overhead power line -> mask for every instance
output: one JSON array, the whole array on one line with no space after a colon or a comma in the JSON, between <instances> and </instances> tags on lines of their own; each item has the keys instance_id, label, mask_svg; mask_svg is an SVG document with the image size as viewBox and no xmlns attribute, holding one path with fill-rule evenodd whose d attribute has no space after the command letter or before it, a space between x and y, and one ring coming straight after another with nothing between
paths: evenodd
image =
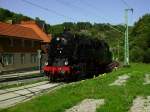
<instances>
[{"instance_id":1,"label":"overhead power line","mask_svg":"<svg viewBox=\"0 0 150 112\"><path fill-rule=\"evenodd\" d=\"M132 14L133 17L133 13L134 9L124 0L120 0L129 8L126 9L130 9L130 10ZM131 20L132 22L132 17Z\"/></svg>"},{"instance_id":2,"label":"overhead power line","mask_svg":"<svg viewBox=\"0 0 150 112\"><path fill-rule=\"evenodd\" d=\"M85 9L81 7L79 7L79 6L63 0L56 0L58 3L62 4L66 7L70 8L71 10L75 10L77 12L81 13L84 17L85 20L87 17L87 16L91 16L89 12L90 11L88 11Z\"/></svg>"},{"instance_id":3,"label":"overhead power line","mask_svg":"<svg viewBox=\"0 0 150 112\"><path fill-rule=\"evenodd\" d=\"M48 12L55 14L55 15L63 17L70 20L76 21L74 18L70 17L67 16L54 10L48 8L42 7L42 6L31 2L26 0L22 0L22 1L35 7L37 7Z\"/></svg>"},{"instance_id":4,"label":"overhead power line","mask_svg":"<svg viewBox=\"0 0 150 112\"><path fill-rule=\"evenodd\" d=\"M85 9L70 3L70 2L65 1L65 2L62 0L57 0L55 1L59 2L68 7L71 6L73 6L70 8L72 9L72 7L75 7L75 8L80 10L80 12L81 14L82 12L85 16L88 14L93 14L92 12L90 13L88 13L90 12ZM121 33L124 34L122 31L116 28L109 24L108 24L110 28L111 28L116 31ZM86 3L89 7L93 7L91 8L96 9L88 3L87 2L83 2ZM86 13L83 13L83 10L84 11L89 12L85 14ZM107 19L100 17L105 20ZM98 17L99 19L99 16L95 16ZM81 0L80 0L81 2L83 1ZM96 15L98 14L94 13ZM96 10L97 12L97 9ZM118 26L117 25L117 27L118 27Z\"/></svg>"},{"instance_id":5,"label":"overhead power line","mask_svg":"<svg viewBox=\"0 0 150 112\"><path fill-rule=\"evenodd\" d=\"M42 7L42 6L31 2L26 0L22 0L22 1L35 7L37 7L43 10L47 11L56 15L59 16L66 18L70 20L76 21L74 18L70 17L69 17L54 10L48 8ZM123 32L119 30L112 26L113 25L108 24L110 28L112 28L114 30L123 34Z\"/></svg>"},{"instance_id":6,"label":"overhead power line","mask_svg":"<svg viewBox=\"0 0 150 112\"><path fill-rule=\"evenodd\" d=\"M56 0L56 2L60 3L62 6L62 3L65 7L69 7L71 10L75 9L76 12L77 10L80 11L80 14L82 9L83 11L83 9L70 3L63 0ZM87 19L85 18L88 14L89 13L86 14L82 12L82 15L84 15L84 18L81 19ZM74 7L75 8L73 8L73 7Z\"/></svg>"},{"instance_id":7,"label":"overhead power line","mask_svg":"<svg viewBox=\"0 0 150 112\"><path fill-rule=\"evenodd\" d=\"M83 2L83 0L79 0L79 1L85 4L89 7L91 7L91 9L92 9L99 13L98 9L99 11L99 9L93 5L86 1L85 3L85 1ZM119 28L119 29L116 28L109 24L108 24L110 28L111 28L116 31L121 33L124 34L123 31L121 31L122 28L118 26L115 26ZM101 16L100 18L104 19L105 21L107 19L106 16L104 17ZM97 16L98 17L99 19L99 16ZM102 13L101 12L101 14L102 14Z\"/></svg>"},{"instance_id":8,"label":"overhead power line","mask_svg":"<svg viewBox=\"0 0 150 112\"><path fill-rule=\"evenodd\" d=\"M99 13L99 9L93 5L86 1L86 2L84 1L84 4L86 4L88 7L91 7L94 10ZM114 30L121 33L124 34L123 31L121 31L122 28L118 26L115 26L118 27L119 29L116 28L109 24L108 24L110 28L112 28ZM108 18L105 16L105 17L102 17L102 16L100 18L104 19L105 20ZM83 3L83 0L78 0ZM102 14L102 13L101 13ZM99 16L98 16L99 17Z\"/></svg>"},{"instance_id":9,"label":"overhead power line","mask_svg":"<svg viewBox=\"0 0 150 112\"><path fill-rule=\"evenodd\" d=\"M126 1L125 0L121 0L129 9L130 7Z\"/></svg>"},{"instance_id":10,"label":"overhead power line","mask_svg":"<svg viewBox=\"0 0 150 112\"><path fill-rule=\"evenodd\" d=\"M120 0L129 8L131 8L129 4L124 0Z\"/></svg>"},{"instance_id":11,"label":"overhead power line","mask_svg":"<svg viewBox=\"0 0 150 112\"><path fill-rule=\"evenodd\" d=\"M70 6L70 8L74 7L76 9L82 11L80 10L85 10L83 9L82 8L72 4L69 2L62 0L55 0L58 2L61 4L62 4L68 7Z\"/></svg>"}]
</instances>

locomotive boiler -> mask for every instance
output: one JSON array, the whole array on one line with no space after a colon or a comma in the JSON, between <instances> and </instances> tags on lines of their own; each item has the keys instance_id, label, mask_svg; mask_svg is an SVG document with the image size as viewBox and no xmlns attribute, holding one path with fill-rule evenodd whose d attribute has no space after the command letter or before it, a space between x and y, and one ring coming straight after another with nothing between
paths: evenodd
<instances>
[{"instance_id":1,"label":"locomotive boiler","mask_svg":"<svg viewBox=\"0 0 150 112\"><path fill-rule=\"evenodd\" d=\"M56 37L53 38L48 48L48 60L47 64L43 67L44 73L48 76L50 81L66 81L79 80L85 78L90 78L94 76L95 75L96 76L102 73L104 73L110 71L109 64L112 63L112 53L110 52L108 44L103 40L96 39L91 37L79 34L75 34L68 31L64 31L64 32Z\"/></svg>"}]
</instances>

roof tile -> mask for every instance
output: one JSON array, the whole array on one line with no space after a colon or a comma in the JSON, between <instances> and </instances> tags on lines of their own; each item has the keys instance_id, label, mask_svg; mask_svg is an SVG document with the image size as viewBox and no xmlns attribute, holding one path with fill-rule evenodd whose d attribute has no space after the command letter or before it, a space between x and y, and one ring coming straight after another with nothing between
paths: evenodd
<instances>
[{"instance_id":1,"label":"roof tile","mask_svg":"<svg viewBox=\"0 0 150 112\"><path fill-rule=\"evenodd\" d=\"M32 28L28 28L17 24L9 24L0 22L0 35L8 36L15 37L25 38L29 39L40 40L44 40L42 39L41 38Z\"/></svg>"},{"instance_id":2,"label":"roof tile","mask_svg":"<svg viewBox=\"0 0 150 112\"><path fill-rule=\"evenodd\" d=\"M44 42L49 43L50 42L52 37L50 36L52 35L47 35L36 23L35 21L22 21L20 25L28 28L32 28L40 37L43 41Z\"/></svg>"}]
</instances>

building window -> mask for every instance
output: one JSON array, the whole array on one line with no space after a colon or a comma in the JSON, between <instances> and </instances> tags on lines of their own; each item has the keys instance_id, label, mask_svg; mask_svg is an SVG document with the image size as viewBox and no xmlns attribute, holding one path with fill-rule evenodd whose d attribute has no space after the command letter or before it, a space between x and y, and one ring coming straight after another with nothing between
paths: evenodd
<instances>
[{"instance_id":1,"label":"building window","mask_svg":"<svg viewBox=\"0 0 150 112\"><path fill-rule=\"evenodd\" d=\"M37 63L37 54L31 54L31 63Z\"/></svg>"},{"instance_id":2,"label":"building window","mask_svg":"<svg viewBox=\"0 0 150 112\"><path fill-rule=\"evenodd\" d=\"M10 42L10 46L13 47L14 45L14 41L11 37Z\"/></svg>"},{"instance_id":3,"label":"building window","mask_svg":"<svg viewBox=\"0 0 150 112\"><path fill-rule=\"evenodd\" d=\"M21 64L25 64L25 54L21 54Z\"/></svg>"},{"instance_id":4,"label":"building window","mask_svg":"<svg viewBox=\"0 0 150 112\"><path fill-rule=\"evenodd\" d=\"M31 46L33 49L34 45L34 41L32 41Z\"/></svg>"},{"instance_id":5,"label":"building window","mask_svg":"<svg viewBox=\"0 0 150 112\"><path fill-rule=\"evenodd\" d=\"M14 55L12 54L3 54L2 58L4 65L9 65L14 64Z\"/></svg>"},{"instance_id":6,"label":"building window","mask_svg":"<svg viewBox=\"0 0 150 112\"><path fill-rule=\"evenodd\" d=\"M25 47L25 40L23 38L22 43L22 47Z\"/></svg>"}]
</instances>

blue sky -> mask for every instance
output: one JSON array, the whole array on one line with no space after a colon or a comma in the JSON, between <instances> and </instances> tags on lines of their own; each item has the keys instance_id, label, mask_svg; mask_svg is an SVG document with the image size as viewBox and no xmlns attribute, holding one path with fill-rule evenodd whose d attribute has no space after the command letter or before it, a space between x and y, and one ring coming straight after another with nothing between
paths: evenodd
<instances>
[{"instance_id":1,"label":"blue sky","mask_svg":"<svg viewBox=\"0 0 150 112\"><path fill-rule=\"evenodd\" d=\"M82 22L86 21L94 23L103 23L120 24L124 24L124 9L131 7L134 9L134 13L129 13L129 24L131 25L136 21L142 16L147 13L150 13L150 0L0 0L0 7L7 9L14 12L20 13L33 18L38 17L44 20L48 23L54 25L52 24L57 24L65 22L75 22L82 21ZM38 5L43 8L45 8L45 10L42 9L25 2L26 1L28 1ZM124 1L130 6L128 6L122 1Z\"/></svg>"}]
</instances>

